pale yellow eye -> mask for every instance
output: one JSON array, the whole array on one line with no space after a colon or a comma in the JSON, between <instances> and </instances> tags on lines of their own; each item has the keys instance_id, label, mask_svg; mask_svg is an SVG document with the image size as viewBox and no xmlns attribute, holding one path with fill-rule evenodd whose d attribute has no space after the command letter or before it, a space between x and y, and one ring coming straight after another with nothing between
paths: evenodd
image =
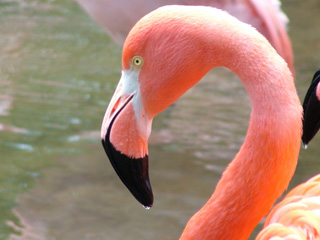
<instances>
[{"instance_id":1,"label":"pale yellow eye","mask_svg":"<svg viewBox=\"0 0 320 240\"><path fill-rule=\"evenodd\" d=\"M142 57L140 56L136 56L132 58L132 65L137 68L141 68L142 67L144 62Z\"/></svg>"}]
</instances>

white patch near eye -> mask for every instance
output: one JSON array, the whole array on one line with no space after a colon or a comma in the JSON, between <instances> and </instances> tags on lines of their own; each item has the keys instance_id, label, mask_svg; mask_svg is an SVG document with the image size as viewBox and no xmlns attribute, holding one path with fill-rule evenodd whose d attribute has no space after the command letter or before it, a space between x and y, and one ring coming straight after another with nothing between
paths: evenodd
<instances>
[{"instance_id":1,"label":"white patch near eye","mask_svg":"<svg viewBox=\"0 0 320 240\"><path fill-rule=\"evenodd\" d=\"M139 70L129 69L131 70L126 70L122 71L122 75L119 83L122 83L123 85L123 93L132 94L134 94L139 88L139 80L138 82L140 72Z\"/></svg>"},{"instance_id":2,"label":"white patch near eye","mask_svg":"<svg viewBox=\"0 0 320 240\"><path fill-rule=\"evenodd\" d=\"M148 139L151 132L151 129L152 121L149 120L147 115L143 107L143 105L140 92L139 79L140 70L132 68L132 69L122 71L122 75L119 84L121 83L123 87L122 91L123 93L124 94L133 95L132 103L135 111L135 114L137 122L138 132L141 134L145 134L145 136L139 136L143 139ZM145 129L146 127L147 125L147 130Z\"/></svg>"}]
</instances>

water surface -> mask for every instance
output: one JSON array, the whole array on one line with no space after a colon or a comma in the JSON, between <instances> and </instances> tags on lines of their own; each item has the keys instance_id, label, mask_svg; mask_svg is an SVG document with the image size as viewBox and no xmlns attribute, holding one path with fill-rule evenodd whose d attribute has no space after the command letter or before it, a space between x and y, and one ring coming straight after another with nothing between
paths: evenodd
<instances>
[{"instance_id":1,"label":"water surface","mask_svg":"<svg viewBox=\"0 0 320 240\"><path fill-rule=\"evenodd\" d=\"M121 68L121 48L113 43L101 28L88 17L76 3L66 0L52 1L2 0L0 4L0 143L1 154L0 175L0 239L60 239L133 239L177 239L189 218L204 204L211 194L225 167L235 155L244 139L250 112L250 102L238 78L226 69L215 69L170 108L155 119L149 147L151 180L156 201L152 209L147 211L134 199L119 180L108 161L100 143L99 131L103 115L120 76ZM320 65L320 15L320 3L316 0L303 1L285 0L282 5L291 20L290 33L294 50L298 94L302 99L308 87L314 72ZM320 172L320 136L311 142L309 149L301 151L298 167L290 188Z\"/></svg>"}]
</instances>

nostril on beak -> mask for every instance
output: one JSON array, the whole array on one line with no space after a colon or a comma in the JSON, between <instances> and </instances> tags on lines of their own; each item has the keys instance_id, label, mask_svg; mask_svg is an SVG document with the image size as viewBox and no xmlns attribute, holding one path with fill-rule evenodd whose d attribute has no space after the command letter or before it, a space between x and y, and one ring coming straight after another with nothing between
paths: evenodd
<instances>
[{"instance_id":1,"label":"nostril on beak","mask_svg":"<svg viewBox=\"0 0 320 240\"><path fill-rule=\"evenodd\" d=\"M110 116L112 116L118 107L120 102L120 98L121 99L120 97L114 105L110 113Z\"/></svg>"}]
</instances>

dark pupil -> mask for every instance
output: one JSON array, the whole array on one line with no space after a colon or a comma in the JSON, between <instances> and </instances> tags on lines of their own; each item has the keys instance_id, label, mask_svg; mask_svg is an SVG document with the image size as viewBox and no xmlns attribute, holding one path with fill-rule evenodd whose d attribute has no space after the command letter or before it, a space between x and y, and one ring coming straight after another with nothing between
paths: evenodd
<instances>
[{"instance_id":1,"label":"dark pupil","mask_svg":"<svg viewBox=\"0 0 320 240\"><path fill-rule=\"evenodd\" d=\"M140 61L137 59L136 60L136 64L139 64Z\"/></svg>"}]
</instances>

